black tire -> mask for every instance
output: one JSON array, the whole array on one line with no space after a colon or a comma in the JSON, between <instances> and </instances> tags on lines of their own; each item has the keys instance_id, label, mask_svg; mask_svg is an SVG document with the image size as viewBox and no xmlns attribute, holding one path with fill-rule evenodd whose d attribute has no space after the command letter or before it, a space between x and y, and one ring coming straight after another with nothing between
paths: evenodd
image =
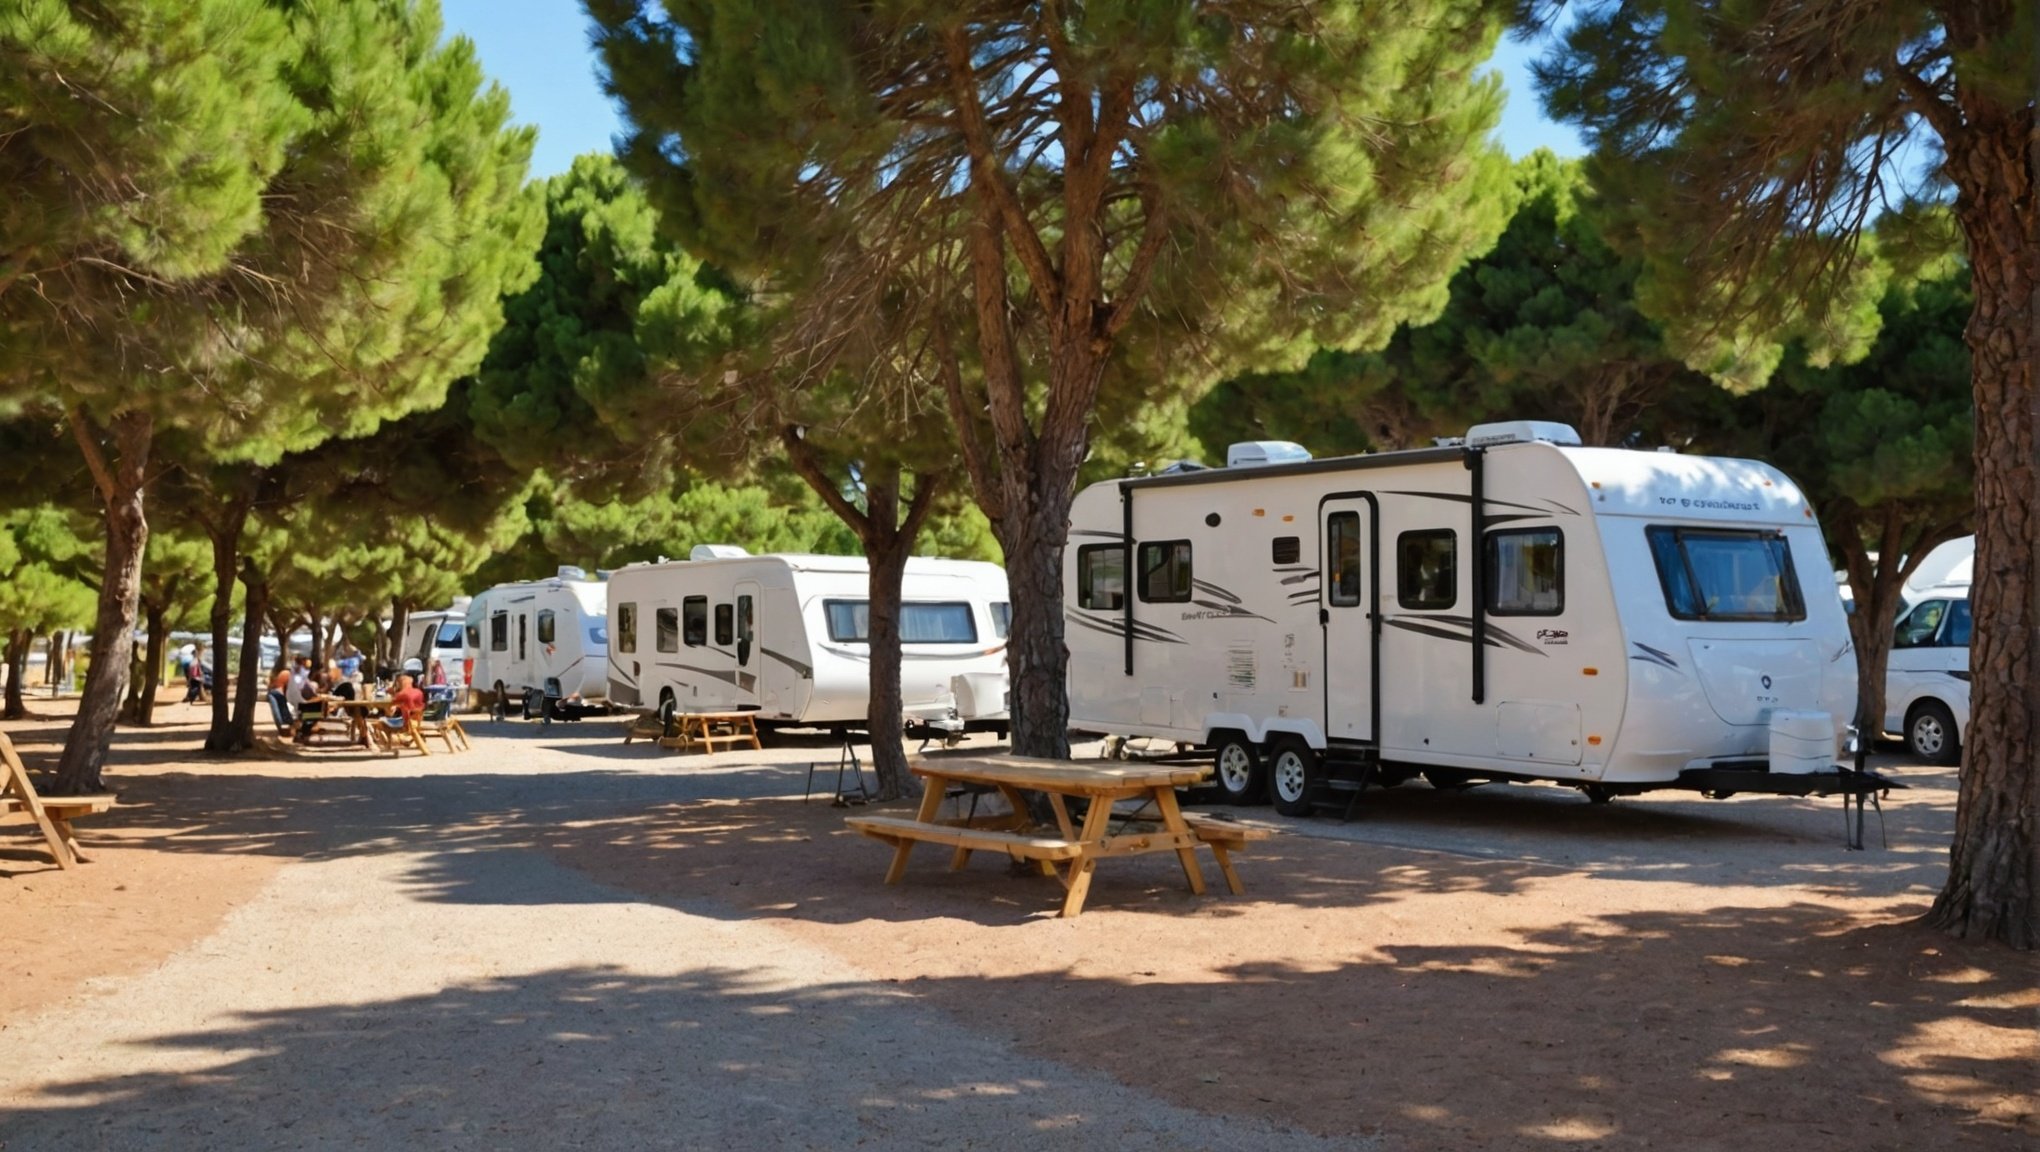
<instances>
[{"instance_id":1,"label":"black tire","mask_svg":"<svg viewBox=\"0 0 2040 1152\"><path fill-rule=\"evenodd\" d=\"M1251 805L1265 803L1267 795L1267 776L1259 749L1242 734L1235 732L1221 733L1215 744L1211 786L1220 802L1236 805Z\"/></svg>"},{"instance_id":2,"label":"black tire","mask_svg":"<svg viewBox=\"0 0 2040 1152\"><path fill-rule=\"evenodd\" d=\"M670 736L675 731L673 727L677 713L677 701L670 689L662 690L657 712L662 735Z\"/></svg>"},{"instance_id":3,"label":"black tire","mask_svg":"<svg viewBox=\"0 0 2040 1152\"><path fill-rule=\"evenodd\" d=\"M1447 791L1465 790L1473 785L1468 774L1462 770L1446 768L1425 769L1422 774L1427 783L1436 790Z\"/></svg>"},{"instance_id":4,"label":"black tire","mask_svg":"<svg viewBox=\"0 0 2040 1152\"><path fill-rule=\"evenodd\" d=\"M1906 719L1905 739L1908 749L1914 756L1931 765L1952 766L1960 762L1959 736L1952 711L1938 700L1924 700L1914 705Z\"/></svg>"},{"instance_id":5,"label":"black tire","mask_svg":"<svg viewBox=\"0 0 2040 1152\"><path fill-rule=\"evenodd\" d=\"M1278 812L1286 816L1307 816L1312 810L1312 797L1320 771L1318 754L1299 738L1285 735L1272 742L1268 763L1268 791Z\"/></svg>"}]
</instances>

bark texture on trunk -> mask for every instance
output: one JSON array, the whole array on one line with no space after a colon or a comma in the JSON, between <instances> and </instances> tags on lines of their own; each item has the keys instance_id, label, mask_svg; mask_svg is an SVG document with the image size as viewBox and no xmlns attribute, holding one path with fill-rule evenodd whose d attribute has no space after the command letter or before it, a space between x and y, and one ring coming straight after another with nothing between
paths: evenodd
<instances>
[{"instance_id":1,"label":"bark texture on trunk","mask_svg":"<svg viewBox=\"0 0 2040 1152\"><path fill-rule=\"evenodd\" d=\"M233 706L229 736L234 749L247 749L255 746L255 719L259 702L263 702L266 683L261 666L261 643L264 615L269 605L269 586L255 571L253 565L244 562L245 610L242 631L243 642L233 689ZM215 696L225 696L225 687L220 687Z\"/></svg>"},{"instance_id":2,"label":"bark texture on trunk","mask_svg":"<svg viewBox=\"0 0 2040 1152\"><path fill-rule=\"evenodd\" d=\"M127 701L122 714L122 722L146 728L152 725L156 697L162 685L162 667L167 653L167 638L165 634L167 610L163 604L144 597L141 607L146 624L147 639L143 654L137 661L131 674Z\"/></svg>"},{"instance_id":3,"label":"bark texture on trunk","mask_svg":"<svg viewBox=\"0 0 2040 1152\"><path fill-rule=\"evenodd\" d=\"M24 695L24 679L28 660L35 638L34 632L27 629L18 629L9 634L6 656L8 675L4 699L4 710L0 710L0 718L19 721L27 716Z\"/></svg>"},{"instance_id":4,"label":"bark texture on trunk","mask_svg":"<svg viewBox=\"0 0 2040 1152\"><path fill-rule=\"evenodd\" d=\"M1989 94L1962 91L1965 132L1943 143L1971 258L1974 307L1965 337L1971 350L1975 400L1976 550L1972 589L1971 716L1947 882L1926 919L1954 935L2000 940L2025 950L2040 947L2040 672L2040 398L2035 389L2035 364L2040 358L2040 141L2035 141L2034 110L2000 107Z\"/></svg>"},{"instance_id":5,"label":"bark texture on trunk","mask_svg":"<svg viewBox=\"0 0 2040 1152\"><path fill-rule=\"evenodd\" d=\"M386 662L393 676L401 670L403 662L407 655L403 650L405 633L409 612L408 604L400 599L393 599L391 606L391 622L389 635L390 656Z\"/></svg>"},{"instance_id":6,"label":"bark texture on trunk","mask_svg":"<svg viewBox=\"0 0 2040 1152\"><path fill-rule=\"evenodd\" d=\"M148 534L144 500L148 461L153 441L153 418L147 413L121 413L106 428L114 454L110 460L98 442L97 432L81 412L70 413L73 433L87 459L102 500L106 532L105 558L89 666L79 709L59 761L54 794L67 795L104 791L103 771L115 723L127 685L141 577L141 566Z\"/></svg>"}]
</instances>

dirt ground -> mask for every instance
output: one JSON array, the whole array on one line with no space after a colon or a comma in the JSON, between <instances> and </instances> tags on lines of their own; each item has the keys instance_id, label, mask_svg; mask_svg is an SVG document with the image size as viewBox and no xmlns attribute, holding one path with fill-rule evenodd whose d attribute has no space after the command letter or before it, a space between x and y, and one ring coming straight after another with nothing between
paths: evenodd
<instances>
[{"instance_id":1,"label":"dirt ground","mask_svg":"<svg viewBox=\"0 0 2040 1152\"><path fill-rule=\"evenodd\" d=\"M219 765L196 758L196 724L123 734L114 761L123 807L87 832L99 862L59 874L16 823L0 827L0 930L13 954L0 993L0 1025L110 993L215 939L223 919L271 888L262 915L294 915L274 887L279 870L344 859L424 857L403 874L405 899L516 904L472 873L476 859L541 858L576 872L632 906L675 911L832 959L818 998L854 988L905 996L974 1036L1037 1060L1094 1074L1178 1110L1382 1148L2032 1149L2040 1139L2040 957L1952 941L1909 924L1938 887L1953 807L1953 773L1898 766L1910 787L1885 805L1889 847L1844 853L1833 802L1741 798L1720 804L1657 795L1594 808L1558 788L1492 788L1445 795L1418 783L1379 796L1351 824L1240 812L1284 831L1238 861L1248 895L1192 897L1172 856L1131 857L1101 865L1085 915L1056 920L1056 885L981 855L960 873L925 847L899 887L880 885L887 850L843 829L841 810L799 799L813 746L684 758L620 748L615 725L475 727L481 746L469 757L393 761L350 753L286 752ZM58 708L36 702L50 719L7 727L32 761L54 754ZM66 1090L59 1081L0 1094L0 1147L10 1110ZM531 906L529 930L543 931L544 906Z\"/></svg>"}]
</instances>

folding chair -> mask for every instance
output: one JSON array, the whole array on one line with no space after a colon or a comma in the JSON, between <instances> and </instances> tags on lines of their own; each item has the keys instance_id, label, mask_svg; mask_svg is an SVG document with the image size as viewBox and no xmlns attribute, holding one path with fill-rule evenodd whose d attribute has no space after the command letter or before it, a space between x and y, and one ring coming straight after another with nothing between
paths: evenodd
<instances>
[{"instance_id":1,"label":"folding chair","mask_svg":"<svg viewBox=\"0 0 2040 1152\"><path fill-rule=\"evenodd\" d=\"M417 724L421 739L426 737L437 738L445 742L449 753L470 749L471 745L459 720L452 715L453 698L450 693L442 697L436 697L428 702ZM456 737L460 747L455 746Z\"/></svg>"},{"instance_id":2,"label":"folding chair","mask_svg":"<svg viewBox=\"0 0 2040 1152\"><path fill-rule=\"evenodd\" d=\"M372 719L369 724L372 737L380 747L394 757L400 755L404 748L414 748L427 757L430 753L424 742L424 733L417 717L400 713L401 723L392 725L391 720L400 718L388 716Z\"/></svg>"}]
</instances>

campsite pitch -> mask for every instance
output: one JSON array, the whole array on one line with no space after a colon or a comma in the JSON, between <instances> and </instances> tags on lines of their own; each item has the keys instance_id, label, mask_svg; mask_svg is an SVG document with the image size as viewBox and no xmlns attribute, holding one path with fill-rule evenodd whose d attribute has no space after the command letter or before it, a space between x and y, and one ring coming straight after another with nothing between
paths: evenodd
<instances>
[{"instance_id":1,"label":"campsite pitch","mask_svg":"<svg viewBox=\"0 0 2040 1152\"><path fill-rule=\"evenodd\" d=\"M341 752L205 762L196 724L121 733L112 777L122 806L84 830L100 861L60 874L15 823L0 829L0 917L12 956L0 996L0 1145L7 1148L656 1147L1572 1148L2027 1149L2040 1137L2040 961L1996 948L1966 946L1909 926L1939 884L1954 800L1952 772L1896 765L1912 789L1887 804L1890 849L1845 853L1834 802L1645 798L1596 807L1555 788L1403 789L1373 796L1351 824L1239 812L1286 830L1238 859L1247 895L1191 897L1173 855L1128 857L1099 872L1083 917L1058 921L1056 883L981 855L960 873L931 851L888 888L883 848L843 828L844 810L800 802L808 761L835 757L824 743L687 757L622 743L619 723L477 725L474 754L397 762ZM7 726L33 761L51 755L63 717Z\"/></svg>"}]
</instances>

